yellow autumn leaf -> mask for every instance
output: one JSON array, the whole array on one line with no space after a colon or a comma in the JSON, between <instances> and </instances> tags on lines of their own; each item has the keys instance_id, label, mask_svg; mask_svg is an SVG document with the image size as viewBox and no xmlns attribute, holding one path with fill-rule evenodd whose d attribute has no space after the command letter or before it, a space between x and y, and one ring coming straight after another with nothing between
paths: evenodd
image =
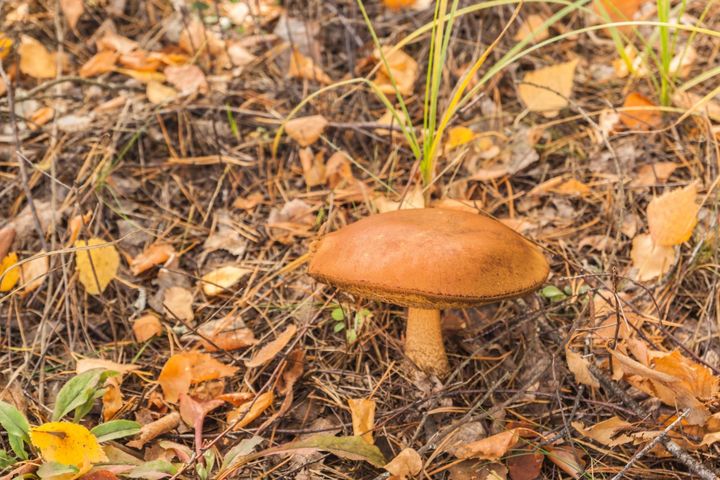
<instances>
[{"instance_id":1,"label":"yellow autumn leaf","mask_svg":"<svg viewBox=\"0 0 720 480\"><path fill-rule=\"evenodd\" d=\"M96 438L88 429L81 425L69 422L50 422L31 429L30 435L31 443L40 450L42 458L47 462L55 462L77 468L78 472L67 477L62 477L69 479L76 478L91 469L94 464L107 461L107 458Z\"/></svg>"},{"instance_id":2,"label":"yellow autumn leaf","mask_svg":"<svg viewBox=\"0 0 720 480\"><path fill-rule=\"evenodd\" d=\"M92 238L88 241L82 240L75 241L75 247L80 249L76 251L76 268L79 276L79 280L83 285L88 293L94 295L98 295L103 292L110 282L115 278L120 262L120 258L115 246L100 238Z\"/></svg>"},{"instance_id":3,"label":"yellow autumn leaf","mask_svg":"<svg viewBox=\"0 0 720 480\"><path fill-rule=\"evenodd\" d=\"M46 49L44 45L37 40L27 35L22 35L18 49L18 53L20 57L20 62L19 67L21 72L31 77L38 79L47 79L56 77L57 67L56 57Z\"/></svg>"},{"instance_id":4,"label":"yellow autumn leaf","mask_svg":"<svg viewBox=\"0 0 720 480\"><path fill-rule=\"evenodd\" d=\"M633 263L633 267L638 270L637 280L642 281L651 280L666 274L675 262L676 254L674 247L658 245L654 243L651 235L646 234L636 235L632 243L631 258Z\"/></svg>"},{"instance_id":5,"label":"yellow autumn leaf","mask_svg":"<svg viewBox=\"0 0 720 480\"><path fill-rule=\"evenodd\" d=\"M448 130L448 137L445 146L445 151L446 153L456 148L467 144L471 142L475 139L476 135L470 128L462 126L456 126L458 127L453 127Z\"/></svg>"},{"instance_id":6,"label":"yellow autumn leaf","mask_svg":"<svg viewBox=\"0 0 720 480\"><path fill-rule=\"evenodd\" d=\"M204 275L201 280L204 293L209 296L214 296L220 294L234 285L245 275L250 272L250 270L230 265L228 265L214 270Z\"/></svg>"},{"instance_id":7,"label":"yellow autumn leaf","mask_svg":"<svg viewBox=\"0 0 720 480\"><path fill-rule=\"evenodd\" d=\"M8 292L16 285L20 278L20 268L14 267L18 261L18 257L16 252L12 252L3 258L0 264L0 292Z\"/></svg>"},{"instance_id":8,"label":"yellow autumn leaf","mask_svg":"<svg viewBox=\"0 0 720 480\"><path fill-rule=\"evenodd\" d=\"M539 112L546 117L556 117L560 110L568 105L568 100L572 92L575 72L579 60L575 59L570 61L528 72L524 77L523 81L518 87L519 96L530 111Z\"/></svg>"},{"instance_id":9,"label":"yellow autumn leaf","mask_svg":"<svg viewBox=\"0 0 720 480\"><path fill-rule=\"evenodd\" d=\"M8 55L13 44L13 40L2 33L0 33L0 60L4 59Z\"/></svg>"},{"instance_id":10,"label":"yellow autumn leaf","mask_svg":"<svg viewBox=\"0 0 720 480\"><path fill-rule=\"evenodd\" d=\"M653 242L661 246L672 246L681 244L689 240L696 225L699 208L696 202L697 192L695 182L684 188L673 190L653 199L649 204L647 209L648 225Z\"/></svg>"},{"instance_id":11,"label":"yellow autumn leaf","mask_svg":"<svg viewBox=\"0 0 720 480\"><path fill-rule=\"evenodd\" d=\"M151 103L157 105L171 101L177 97L178 93L173 87L167 86L162 83L155 81L151 81L147 83L146 91L146 95Z\"/></svg>"}]
</instances>

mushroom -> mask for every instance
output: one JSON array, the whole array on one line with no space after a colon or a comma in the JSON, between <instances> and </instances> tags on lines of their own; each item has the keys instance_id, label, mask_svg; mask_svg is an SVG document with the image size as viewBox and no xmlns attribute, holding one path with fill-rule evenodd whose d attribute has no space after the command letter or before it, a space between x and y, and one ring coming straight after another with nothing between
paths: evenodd
<instances>
[{"instance_id":1,"label":"mushroom","mask_svg":"<svg viewBox=\"0 0 720 480\"><path fill-rule=\"evenodd\" d=\"M440 309L469 307L524 295L537 289L548 276L549 266L540 249L522 236L500 222L485 216L458 210L422 208L396 211L370 216L325 236L312 245L308 273L315 279L361 297L408 307L405 346L406 356L423 371L440 376L448 374L449 366L442 339Z\"/></svg>"}]
</instances>

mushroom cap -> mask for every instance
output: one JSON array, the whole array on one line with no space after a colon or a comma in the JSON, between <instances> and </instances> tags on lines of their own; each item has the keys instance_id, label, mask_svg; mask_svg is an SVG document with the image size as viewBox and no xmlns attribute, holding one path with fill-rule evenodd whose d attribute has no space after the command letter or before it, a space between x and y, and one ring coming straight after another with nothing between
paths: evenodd
<instances>
[{"instance_id":1,"label":"mushroom cap","mask_svg":"<svg viewBox=\"0 0 720 480\"><path fill-rule=\"evenodd\" d=\"M424 208L395 211L370 216L325 236L311 247L312 251L308 272L315 279L361 297L409 307L433 309L471 306L524 295L537 289L548 276L549 266L540 249L515 231L496 220L482 215L456 210Z\"/></svg>"}]
</instances>

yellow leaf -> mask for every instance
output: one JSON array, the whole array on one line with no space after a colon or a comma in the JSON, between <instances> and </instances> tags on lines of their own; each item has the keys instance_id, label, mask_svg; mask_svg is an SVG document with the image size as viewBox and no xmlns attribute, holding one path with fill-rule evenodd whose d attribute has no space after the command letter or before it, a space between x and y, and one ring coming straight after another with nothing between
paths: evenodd
<instances>
[{"instance_id":1,"label":"yellow leaf","mask_svg":"<svg viewBox=\"0 0 720 480\"><path fill-rule=\"evenodd\" d=\"M448 137L445 146L445 151L446 153L456 148L469 143L473 141L476 135L469 127L460 126L449 128Z\"/></svg>"},{"instance_id":2,"label":"yellow leaf","mask_svg":"<svg viewBox=\"0 0 720 480\"><path fill-rule=\"evenodd\" d=\"M2 33L0 33L0 60L4 59L8 55L13 44L13 40Z\"/></svg>"},{"instance_id":3,"label":"yellow leaf","mask_svg":"<svg viewBox=\"0 0 720 480\"><path fill-rule=\"evenodd\" d=\"M79 280L83 285L88 293L94 295L98 295L102 293L108 285L116 276L120 263L120 258L115 246L100 238L91 238L89 241L79 240L74 243L75 247L82 250L76 250L76 268L79 276Z\"/></svg>"},{"instance_id":4,"label":"yellow leaf","mask_svg":"<svg viewBox=\"0 0 720 480\"><path fill-rule=\"evenodd\" d=\"M18 261L18 257L16 252L12 252L5 256L0 264L0 292L7 292L13 289L19 280L20 278L21 272L20 268L15 267Z\"/></svg>"},{"instance_id":5,"label":"yellow leaf","mask_svg":"<svg viewBox=\"0 0 720 480\"><path fill-rule=\"evenodd\" d=\"M385 46L382 51L385 58L385 62L383 62L380 50L375 50L373 55L380 65L380 68L374 82L379 89L384 93L389 94L395 94L395 88L392 81L393 79L399 93L404 96L412 94L414 90L414 86L419 73L419 67L417 62L411 57L401 50L397 50L391 53L393 47Z\"/></svg>"},{"instance_id":6,"label":"yellow leaf","mask_svg":"<svg viewBox=\"0 0 720 480\"><path fill-rule=\"evenodd\" d=\"M18 53L20 57L20 63L19 67L21 72L31 77L38 79L44 79L55 78L57 71L56 57L47 50L42 43L27 35L22 35Z\"/></svg>"},{"instance_id":7,"label":"yellow leaf","mask_svg":"<svg viewBox=\"0 0 720 480\"><path fill-rule=\"evenodd\" d=\"M369 444L374 444L373 433L376 405L375 401L371 399L347 399L351 413L354 436L361 436Z\"/></svg>"},{"instance_id":8,"label":"yellow leaf","mask_svg":"<svg viewBox=\"0 0 720 480\"><path fill-rule=\"evenodd\" d=\"M695 182L684 188L673 190L653 199L649 204L647 209L648 225L651 236L655 244L663 246L672 246L681 244L689 240L696 225L699 207L696 203L697 192Z\"/></svg>"},{"instance_id":9,"label":"yellow leaf","mask_svg":"<svg viewBox=\"0 0 720 480\"><path fill-rule=\"evenodd\" d=\"M548 118L557 116L560 110L568 106L568 100L572 92L576 67L579 59L574 60L529 72L524 76L523 81L518 87L518 92L520 97L530 111L539 112Z\"/></svg>"},{"instance_id":10,"label":"yellow leaf","mask_svg":"<svg viewBox=\"0 0 720 480\"><path fill-rule=\"evenodd\" d=\"M310 116L297 118L288 121L285 125L285 130L288 136L294 140L302 147L306 147L316 142L320 137L328 124L327 120L321 115Z\"/></svg>"},{"instance_id":11,"label":"yellow leaf","mask_svg":"<svg viewBox=\"0 0 720 480\"><path fill-rule=\"evenodd\" d=\"M150 102L156 105L165 103L171 101L177 97L178 91L173 88L156 81L151 81L147 83L146 94Z\"/></svg>"},{"instance_id":12,"label":"yellow leaf","mask_svg":"<svg viewBox=\"0 0 720 480\"><path fill-rule=\"evenodd\" d=\"M266 409L270 407L274 399L274 394L272 390L261 394L255 399L245 402L236 409L229 412L227 416L227 422L230 423L238 422L233 426L233 430L238 430L243 428L251 423L263 413Z\"/></svg>"},{"instance_id":13,"label":"yellow leaf","mask_svg":"<svg viewBox=\"0 0 720 480\"><path fill-rule=\"evenodd\" d=\"M96 438L88 429L81 425L69 422L50 422L31 429L30 436L32 444L39 449L42 457L47 462L54 462L75 467L79 471L70 478L77 478L89 470L96 463L108 461Z\"/></svg>"},{"instance_id":14,"label":"yellow leaf","mask_svg":"<svg viewBox=\"0 0 720 480\"><path fill-rule=\"evenodd\" d=\"M251 271L251 270L246 269L230 265L213 270L202 277L203 289L204 293L209 296L215 296L225 291L234 285L245 275Z\"/></svg>"},{"instance_id":15,"label":"yellow leaf","mask_svg":"<svg viewBox=\"0 0 720 480\"><path fill-rule=\"evenodd\" d=\"M637 280L642 281L651 280L662 276L667 273L675 261L675 251L673 247L655 245L650 235L646 234L636 235L632 243L631 257L634 267L638 269L638 273Z\"/></svg>"}]
</instances>

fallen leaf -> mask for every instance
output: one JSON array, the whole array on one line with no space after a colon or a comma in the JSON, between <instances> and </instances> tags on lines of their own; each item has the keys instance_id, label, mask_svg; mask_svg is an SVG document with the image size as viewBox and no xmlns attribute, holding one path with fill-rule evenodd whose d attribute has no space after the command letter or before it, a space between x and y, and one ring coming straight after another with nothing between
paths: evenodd
<instances>
[{"instance_id":1,"label":"fallen leaf","mask_svg":"<svg viewBox=\"0 0 720 480\"><path fill-rule=\"evenodd\" d=\"M709 368L690 359L682 355L679 350L675 350L669 353L654 353L652 362L654 369L657 371L669 374L676 378L681 388L685 389L701 401L708 401L713 399L717 396L719 389L719 380Z\"/></svg>"},{"instance_id":2,"label":"fallen leaf","mask_svg":"<svg viewBox=\"0 0 720 480\"><path fill-rule=\"evenodd\" d=\"M257 396L255 399L249 400L227 414L227 423L233 425L233 430L239 430L247 426L260 416L266 410L271 406L274 400L274 392L271 390Z\"/></svg>"},{"instance_id":3,"label":"fallen leaf","mask_svg":"<svg viewBox=\"0 0 720 480\"><path fill-rule=\"evenodd\" d=\"M252 272L251 270L231 265L227 265L216 269L204 275L201 279L202 286L204 293L208 296L215 296L221 294L235 285L245 275Z\"/></svg>"},{"instance_id":4,"label":"fallen leaf","mask_svg":"<svg viewBox=\"0 0 720 480\"><path fill-rule=\"evenodd\" d=\"M548 459L573 478L578 479L582 477L585 470L584 466L585 462L580 458L576 450L569 447L547 447L548 452L547 455Z\"/></svg>"},{"instance_id":5,"label":"fallen leaf","mask_svg":"<svg viewBox=\"0 0 720 480\"><path fill-rule=\"evenodd\" d=\"M132 274L136 276L158 265L162 265L177 254L174 248L171 244L160 241L154 243L149 246L140 254L130 261L130 267Z\"/></svg>"},{"instance_id":6,"label":"fallen leaf","mask_svg":"<svg viewBox=\"0 0 720 480\"><path fill-rule=\"evenodd\" d=\"M423 461L417 451L411 448L405 448L392 460L387 464L383 468L391 474L390 480L405 480L409 477L413 477L419 474L422 468Z\"/></svg>"},{"instance_id":7,"label":"fallen leaf","mask_svg":"<svg viewBox=\"0 0 720 480\"><path fill-rule=\"evenodd\" d=\"M417 187L410 190L401 198L397 201L390 200L384 196L379 196L375 198L373 202L379 213L384 213L397 210L408 209L416 209L425 207L424 195L421 188Z\"/></svg>"},{"instance_id":8,"label":"fallen leaf","mask_svg":"<svg viewBox=\"0 0 720 480\"><path fill-rule=\"evenodd\" d=\"M375 417L376 403L373 399L348 399L348 402L352 418L353 434L357 436L361 436L367 443L374 444L373 435Z\"/></svg>"},{"instance_id":9,"label":"fallen leaf","mask_svg":"<svg viewBox=\"0 0 720 480\"><path fill-rule=\"evenodd\" d=\"M124 405L123 396L120 387L121 380L119 376L114 376L107 379L104 384L105 391L102 397L102 404L103 406L102 413L104 421L109 421L121 410Z\"/></svg>"},{"instance_id":10,"label":"fallen leaf","mask_svg":"<svg viewBox=\"0 0 720 480\"><path fill-rule=\"evenodd\" d=\"M636 187L646 187L653 186L658 184L665 183L672 174L681 165L674 162L658 162L651 164L645 164L640 167L637 172L635 178L630 185Z\"/></svg>"},{"instance_id":11,"label":"fallen leaf","mask_svg":"<svg viewBox=\"0 0 720 480\"><path fill-rule=\"evenodd\" d=\"M60 0L60 8L71 30L76 31L77 24L84 11L84 0Z\"/></svg>"},{"instance_id":12,"label":"fallen leaf","mask_svg":"<svg viewBox=\"0 0 720 480\"><path fill-rule=\"evenodd\" d=\"M593 12L604 22L617 22L633 20L635 15L638 11L645 0L594 0L593 5ZM633 30L634 26L625 26L618 29L627 34ZM609 29L603 29L603 31L609 34Z\"/></svg>"},{"instance_id":13,"label":"fallen leaf","mask_svg":"<svg viewBox=\"0 0 720 480\"><path fill-rule=\"evenodd\" d=\"M253 331L245 326L245 323L239 315L231 314L221 319L209 321L204 323L198 327L197 332L200 336L200 342L207 351L212 352L220 350L230 351L248 347L257 343Z\"/></svg>"},{"instance_id":14,"label":"fallen leaf","mask_svg":"<svg viewBox=\"0 0 720 480\"><path fill-rule=\"evenodd\" d=\"M144 445L159 436L174 430L180 424L180 414L174 411L153 422L143 425L137 439L131 441L127 443L128 447L139 449L143 448Z\"/></svg>"},{"instance_id":15,"label":"fallen leaf","mask_svg":"<svg viewBox=\"0 0 720 480\"><path fill-rule=\"evenodd\" d=\"M21 279L21 284L24 294L27 294L39 288L43 283L49 271L49 257L41 251L38 255L33 258L26 260L22 263L20 271Z\"/></svg>"},{"instance_id":16,"label":"fallen leaf","mask_svg":"<svg viewBox=\"0 0 720 480\"><path fill-rule=\"evenodd\" d=\"M17 51L20 58L19 68L21 72L31 77L38 79L46 79L55 78L57 74L57 66L56 57L45 48L43 44L33 38L22 34L19 47Z\"/></svg>"},{"instance_id":17,"label":"fallen leaf","mask_svg":"<svg viewBox=\"0 0 720 480\"><path fill-rule=\"evenodd\" d=\"M76 215L70 219L68 223L69 239L67 244L72 245L77 239L81 230L84 225L88 225L92 217L92 213L88 212L87 214L83 215Z\"/></svg>"},{"instance_id":18,"label":"fallen leaf","mask_svg":"<svg viewBox=\"0 0 720 480\"><path fill-rule=\"evenodd\" d=\"M512 455L507 459L508 468L511 480L536 480L540 475L545 458L542 453L537 452L533 453L527 453Z\"/></svg>"},{"instance_id":19,"label":"fallen leaf","mask_svg":"<svg viewBox=\"0 0 720 480\"><path fill-rule=\"evenodd\" d=\"M11 248L16 236L16 230L12 224L4 227L0 229L0 258L5 258L10 251Z\"/></svg>"},{"instance_id":20,"label":"fallen leaf","mask_svg":"<svg viewBox=\"0 0 720 480\"><path fill-rule=\"evenodd\" d=\"M411 57L401 50L397 50L393 51L393 47L386 46L382 48L382 54L386 58L383 62L380 50L376 49L373 54L374 58L379 62L380 66L374 81L375 85L384 93L389 94L395 94L396 88L399 94L405 96L412 94L414 90L414 86L419 74L419 67L417 62Z\"/></svg>"},{"instance_id":21,"label":"fallen leaf","mask_svg":"<svg viewBox=\"0 0 720 480\"><path fill-rule=\"evenodd\" d=\"M170 403L176 403L181 393L188 393L191 385L210 380L231 376L237 371L237 367L225 365L206 353L194 352L183 352L172 355L164 365L158 378L158 382L163 390L165 400Z\"/></svg>"},{"instance_id":22,"label":"fallen leaf","mask_svg":"<svg viewBox=\"0 0 720 480\"><path fill-rule=\"evenodd\" d=\"M603 445L613 447L625 444L633 441L632 437L621 432L634 428L632 424L615 416L589 427L587 429L582 422L578 421L572 422L572 426L580 433L585 436L594 440Z\"/></svg>"},{"instance_id":23,"label":"fallen leaf","mask_svg":"<svg viewBox=\"0 0 720 480\"><path fill-rule=\"evenodd\" d=\"M698 53L692 45L677 45L676 48L677 53L671 60L669 67L669 72L671 76L676 76L680 78L687 78L692 68L697 60Z\"/></svg>"},{"instance_id":24,"label":"fallen leaf","mask_svg":"<svg viewBox=\"0 0 720 480\"><path fill-rule=\"evenodd\" d=\"M239 228L233 220L231 214L225 210L220 210L216 215L216 230L208 236L203 245L203 254L207 254L214 251L220 250L224 250L235 256L240 257L245 253L247 245L247 240L239 233Z\"/></svg>"},{"instance_id":25,"label":"fallen leaf","mask_svg":"<svg viewBox=\"0 0 720 480\"><path fill-rule=\"evenodd\" d=\"M692 183L686 187L667 192L660 196L652 199L647 209L648 226L653 242L658 245L667 247L681 244L689 240L697 223L697 217L700 207L696 204L697 192L696 184Z\"/></svg>"},{"instance_id":26,"label":"fallen leaf","mask_svg":"<svg viewBox=\"0 0 720 480\"><path fill-rule=\"evenodd\" d=\"M89 240L79 240L74 243L76 250L75 254L76 258L76 269L78 273L80 282L89 294L98 295L102 293L109 284L116 276L120 263L120 257L114 245L100 238L92 238Z\"/></svg>"},{"instance_id":27,"label":"fallen leaf","mask_svg":"<svg viewBox=\"0 0 720 480\"><path fill-rule=\"evenodd\" d=\"M158 105L173 101L179 93L173 88L156 81L151 81L147 83L146 90L146 95L151 104Z\"/></svg>"},{"instance_id":28,"label":"fallen leaf","mask_svg":"<svg viewBox=\"0 0 720 480\"><path fill-rule=\"evenodd\" d=\"M720 122L720 102L713 99L708 100L703 98L703 96L694 93L683 91L676 91L672 98L673 102L679 107L693 112L697 111L699 114L706 115L712 120L716 122Z\"/></svg>"},{"instance_id":29,"label":"fallen leaf","mask_svg":"<svg viewBox=\"0 0 720 480\"><path fill-rule=\"evenodd\" d=\"M316 81L322 84L331 84L332 80L320 67L316 66L312 59L302 54L298 49L294 48L291 54L289 67L288 76L292 78L298 78L312 81Z\"/></svg>"},{"instance_id":30,"label":"fallen leaf","mask_svg":"<svg viewBox=\"0 0 720 480\"><path fill-rule=\"evenodd\" d=\"M256 61L257 57L249 51L237 41L232 41L228 43L227 49L227 53L233 65L237 67L244 67Z\"/></svg>"},{"instance_id":31,"label":"fallen leaf","mask_svg":"<svg viewBox=\"0 0 720 480\"><path fill-rule=\"evenodd\" d=\"M191 291L185 288L177 286L173 286L164 291L163 302L163 307L168 316L173 319L179 319L183 321L189 322L194 319L193 302L193 295Z\"/></svg>"},{"instance_id":32,"label":"fallen leaf","mask_svg":"<svg viewBox=\"0 0 720 480\"><path fill-rule=\"evenodd\" d=\"M92 465L108 460L95 437L88 429L81 425L69 422L50 422L31 429L30 438L33 445L39 450L44 462L54 462L77 469L74 475L78 476L90 470Z\"/></svg>"},{"instance_id":33,"label":"fallen leaf","mask_svg":"<svg viewBox=\"0 0 720 480\"><path fill-rule=\"evenodd\" d=\"M111 50L121 54L127 54L138 48L139 44L135 41L111 31L106 31L104 35L96 43L96 47L98 51L107 50Z\"/></svg>"},{"instance_id":34,"label":"fallen leaf","mask_svg":"<svg viewBox=\"0 0 720 480\"><path fill-rule=\"evenodd\" d=\"M17 252L11 252L4 257L0 263L0 292L7 292L13 289L20 279L21 277L21 268L16 266L18 259Z\"/></svg>"},{"instance_id":35,"label":"fallen leaf","mask_svg":"<svg viewBox=\"0 0 720 480\"><path fill-rule=\"evenodd\" d=\"M141 83L146 84L152 82L161 83L167 80L166 74L160 72L142 71L117 67L113 70L117 73L128 76L132 78Z\"/></svg>"},{"instance_id":36,"label":"fallen leaf","mask_svg":"<svg viewBox=\"0 0 720 480\"><path fill-rule=\"evenodd\" d=\"M27 123L30 130L33 131L46 124L54 117L55 111L52 107L45 106L40 108L33 113L30 117Z\"/></svg>"},{"instance_id":37,"label":"fallen leaf","mask_svg":"<svg viewBox=\"0 0 720 480\"><path fill-rule=\"evenodd\" d=\"M448 136L444 148L446 154L454 149L470 143L476 138L476 135L470 128L462 126L457 126L449 129L448 132Z\"/></svg>"},{"instance_id":38,"label":"fallen leaf","mask_svg":"<svg viewBox=\"0 0 720 480\"><path fill-rule=\"evenodd\" d=\"M119 477L109 470L94 470L77 479L80 480L119 480Z\"/></svg>"},{"instance_id":39,"label":"fallen leaf","mask_svg":"<svg viewBox=\"0 0 720 480\"><path fill-rule=\"evenodd\" d=\"M546 17L536 14L531 14L523 21L515 36L512 38L519 42L528 39L535 43L546 39L549 35L547 27L543 27L543 25L547 19Z\"/></svg>"},{"instance_id":40,"label":"fallen leaf","mask_svg":"<svg viewBox=\"0 0 720 480\"><path fill-rule=\"evenodd\" d=\"M354 181L354 177L352 171L349 160L349 155L343 151L339 151L332 154L328 160L325 167L325 175L328 186L332 189L350 182Z\"/></svg>"},{"instance_id":41,"label":"fallen leaf","mask_svg":"<svg viewBox=\"0 0 720 480\"><path fill-rule=\"evenodd\" d=\"M163 332L163 328L161 322L155 314L149 313L140 317L134 321L132 327L135 338L137 342L142 343L157 335L161 335Z\"/></svg>"},{"instance_id":42,"label":"fallen leaf","mask_svg":"<svg viewBox=\"0 0 720 480\"><path fill-rule=\"evenodd\" d=\"M672 247L655 245L650 234L640 234L635 237L632 243L631 258L633 263L633 267L638 269L637 280L642 281L648 281L665 275L675 263L676 257L676 250Z\"/></svg>"},{"instance_id":43,"label":"fallen leaf","mask_svg":"<svg viewBox=\"0 0 720 480\"><path fill-rule=\"evenodd\" d=\"M96 358L84 358L76 361L76 373L79 374L95 369L100 369L112 371L122 374L135 371L139 369L139 366L132 364L123 364L104 359Z\"/></svg>"},{"instance_id":44,"label":"fallen leaf","mask_svg":"<svg viewBox=\"0 0 720 480\"><path fill-rule=\"evenodd\" d=\"M306 186L309 188L316 186L325 184L326 178L325 179L326 174L324 162L324 152L321 151L314 155L312 151L308 146L299 151L299 156L303 172L303 176Z\"/></svg>"},{"instance_id":45,"label":"fallen leaf","mask_svg":"<svg viewBox=\"0 0 720 480\"><path fill-rule=\"evenodd\" d=\"M312 451L322 451L329 452L341 458L352 460L358 460L365 461L379 468L383 467L387 464L386 460L381 452L376 446L367 444L362 438L354 436L338 437L327 434L318 434L304 439L298 440L274 447L257 453L256 457L279 454L289 454Z\"/></svg>"},{"instance_id":46,"label":"fallen leaf","mask_svg":"<svg viewBox=\"0 0 720 480\"><path fill-rule=\"evenodd\" d=\"M644 96L636 92L632 92L626 98L620 116L621 121L629 130L646 131L656 129L662 124L662 113L653 102Z\"/></svg>"},{"instance_id":47,"label":"fallen leaf","mask_svg":"<svg viewBox=\"0 0 720 480\"><path fill-rule=\"evenodd\" d=\"M222 400L213 400L202 402L196 400L186 394L181 394L179 401L179 409L182 420L189 426L193 427L195 434L195 450L198 457L202 456L203 439L202 439L204 419L208 413L225 404Z\"/></svg>"},{"instance_id":48,"label":"fallen leaf","mask_svg":"<svg viewBox=\"0 0 720 480\"><path fill-rule=\"evenodd\" d=\"M237 197L233 203L233 207L244 210L252 210L258 205L262 203L264 199L264 195L259 192L255 192L245 197Z\"/></svg>"},{"instance_id":49,"label":"fallen leaf","mask_svg":"<svg viewBox=\"0 0 720 480\"><path fill-rule=\"evenodd\" d=\"M0 60L2 60L8 56L11 50L14 43L12 39L5 35L4 33L0 32Z\"/></svg>"},{"instance_id":50,"label":"fallen leaf","mask_svg":"<svg viewBox=\"0 0 720 480\"><path fill-rule=\"evenodd\" d=\"M129 53L119 55L118 62L126 68L139 71L154 72L158 70L163 63L160 58L152 56L143 50L136 50Z\"/></svg>"},{"instance_id":51,"label":"fallen leaf","mask_svg":"<svg viewBox=\"0 0 720 480\"><path fill-rule=\"evenodd\" d=\"M246 360L245 364L247 368L255 368L261 366L270 361L289 343L297 331L297 327L293 324L291 324L273 340L260 349L250 360Z\"/></svg>"},{"instance_id":52,"label":"fallen leaf","mask_svg":"<svg viewBox=\"0 0 720 480\"><path fill-rule=\"evenodd\" d=\"M296 236L309 236L309 229L314 224L315 218L311 206L307 203L300 199L294 199L284 204L282 209L273 208L270 213L267 221L268 233L272 239L284 243L289 244L293 242Z\"/></svg>"},{"instance_id":53,"label":"fallen leaf","mask_svg":"<svg viewBox=\"0 0 720 480\"><path fill-rule=\"evenodd\" d=\"M415 4L417 0L383 0L383 5L388 8L394 10L400 10L411 7Z\"/></svg>"},{"instance_id":54,"label":"fallen leaf","mask_svg":"<svg viewBox=\"0 0 720 480\"><path fill-rule=\"evenodd\" d=\"M532 71L525 74L522 82L518 87L518 94L527 107L529 111L538 112L549 118L557 116L560 110L567 106L572 92L576 67L579 62L578 58L570 61Z\"/></svg>"},{"instance_id":55,"label":"fallen leaf","mask_svg":"<svg viewBox=\"0 0 720 480\"><path fill-rule=\"evenodd\" d=\"M569 345L566 345L565 351L568 368L573 374L577 382L583 384L596 388L600 387L598 380L591 373L589 369L589 361L581 355L571 349Z\"/></svg>"},{"instance_id":56,"label":"fallen leaf","mask_svg":"<svg viewBox=\"0 0 720 480\"><path fill-rule=\"evenodd\" d=\"M476 458L493 461L497 460L503 456L513 447L518 443L520 436L519 429L511 429L476 441L457 448L455 455L460 459Z\"/></svg>"},{"instance_id":57,"label":"fallen leaf","mask_svg":"<svg viewBox=\"0 0 720 480\"><path fill-rule=\"evenodd\" d=\"M295 118L289 121L285 125L285 130L288 136L294 140L302 147L306 147L316 142L320 137L328 124L327 120L321 115L310 116Z\"/></svg>"},{"instance_id":58,"label":"fallen leaf","mask_svg":"<svg viewBox=\"0 0 720 480\"><path fill-rule=\"evenodd\" d=\"M168 82L172 84L183 95L189 95L197 93L205 94L209 92L209 87L205 75L201 69L195 65L189 64L180 66L169 66L165 68L164 73Z\"/></svg>"}]
</instances>

